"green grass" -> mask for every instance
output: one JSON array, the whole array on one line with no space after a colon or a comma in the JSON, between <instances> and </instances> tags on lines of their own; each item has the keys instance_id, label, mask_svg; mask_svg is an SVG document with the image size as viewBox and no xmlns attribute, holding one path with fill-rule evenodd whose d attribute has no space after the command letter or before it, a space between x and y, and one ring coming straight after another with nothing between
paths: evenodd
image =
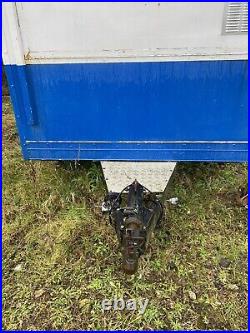
<instances>
[{"instance_id":1,"label":"green grass","mask_svg":"<svg viewBox=\"0 0 250 333\"><path fill-rule=\"evenodd\" d=\"M247 330L247 209L241 204L240 197L247 189L247 165L235 164L179 163L169 195L179 197L179 205L166 204L166 215L160 230L156 230L147 254L141 258L138 274L128 277L120 270L121 258L114 231L108 222L108 218L101 215L100 207L105 191L100 165L95 163L53 162L25 162L22 158L10 103L6 99L3 105L3 301L3 328L7 330L25 329L30 330L63 330L104 329L144 330L163 329L182 330L202 329ZM137 312L113 311L101 312L101 300L114 297L135 298L149 298L149 304L143 316ZM222 260L227 261L227 267L222 267ZM192 298L191 292L195 293L196 299Z\"/></svg>"}]
</instances>

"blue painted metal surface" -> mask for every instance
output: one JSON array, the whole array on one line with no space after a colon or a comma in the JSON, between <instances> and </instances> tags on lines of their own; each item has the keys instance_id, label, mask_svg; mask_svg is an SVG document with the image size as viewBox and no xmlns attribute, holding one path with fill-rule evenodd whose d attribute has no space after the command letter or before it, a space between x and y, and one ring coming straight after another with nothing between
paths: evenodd
<instances>
[{"instance_id":1,"label":"blue painted metal surface","mask_svg":"<svg viewBox=\"0 0 250 333\"><path fill-rule=\"evenodd\" d=\"M120 63L76 64L47 64L19 66L6 66L6 69L24 156L27 159L80 159L103 160L156 160L187 161L247 161L247 61L189 61L183 62Z\"/></svg>"}]
</instances>

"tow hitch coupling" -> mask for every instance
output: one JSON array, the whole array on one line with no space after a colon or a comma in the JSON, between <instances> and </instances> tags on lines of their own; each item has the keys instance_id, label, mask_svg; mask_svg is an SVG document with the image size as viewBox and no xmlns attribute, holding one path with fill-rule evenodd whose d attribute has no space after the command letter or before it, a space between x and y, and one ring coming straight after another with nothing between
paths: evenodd
<instances>
[{"instance_id":1,"label":"tow hitch coupling","mask_svg":"<svg viewBox=\"0 0 250 333\"><path fill-rule=\"evenodd\" d=\"M163 213L163 207L157 196L135 180L132 184L123 189L120 193L116 193L110 192L105 198L102 208L103 212L108 212L111 225L115 228L119 243L120 243L122 254L122 262L123 270L128 274L133 274L137 271L139 258L145 251L151 235L155 227L161 220Z\"/></svg>"}]
</instances>

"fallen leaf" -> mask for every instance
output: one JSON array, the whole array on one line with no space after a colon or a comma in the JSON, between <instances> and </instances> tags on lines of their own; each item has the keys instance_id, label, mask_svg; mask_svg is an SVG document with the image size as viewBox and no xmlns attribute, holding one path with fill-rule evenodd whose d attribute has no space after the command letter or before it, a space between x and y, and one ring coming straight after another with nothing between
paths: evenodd
<instances>
[{"instance_id":1,"label":"fallen leaf","mask_svg":"<svg viewBox=\"0 0 250 333\"><path fill-rule=\"evenodd\" d=\"M229 290L235 291L239 290L239 287L235 284L228 284L227 287Z\"/></svg>"},{"instance_id":2,"label":"fallen leaf","mask_svg":"<svg viewBox=\"0 0 250 333\"><path fill-rule=\"evenodd\" d=\"M34 298L39 298L40 297L44 294L45 290L43 289L38 289L40 290L36 290L34 296L36 297Z\"/></svg>"},{"instance_id":3,"label":"fallen leaf","mask_svg":"<svg viewBox=\"0 0 250 333\"><path fill-rule=\"evenodd\" d=\"M196 294L192 291L189 291L188 294L189 294L189 298L193 300L196 300L197 298Z\"/></svg>"},{"instance_id":4,"label":"fallen leaf","mask_svg":"<svg viewBox=\"0 0 250 333\"><path fill-rule=\"evenodd\" d=\"M14 269L15 272L18 272L22 270L22 264L18 264Z\"/></svg>"}]
</instances>

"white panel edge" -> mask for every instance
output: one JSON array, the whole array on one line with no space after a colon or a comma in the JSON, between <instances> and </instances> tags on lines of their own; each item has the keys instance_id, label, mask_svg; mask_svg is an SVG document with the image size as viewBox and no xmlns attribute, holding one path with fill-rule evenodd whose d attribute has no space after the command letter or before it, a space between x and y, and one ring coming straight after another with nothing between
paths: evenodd
<instances>
[{"instance_id":1,"label":"white panel edge","mask_svg":"<svg viewBox=\"0 0 250 333\"><path fill-rule=\"evenodd\" d=\"M23 47L20 30L18 23L16 8L16 2L2 2L2 39L3 43L2 48L2 53L3 63L6 65L25 65Z\"/></svg>"}]
</instances>

